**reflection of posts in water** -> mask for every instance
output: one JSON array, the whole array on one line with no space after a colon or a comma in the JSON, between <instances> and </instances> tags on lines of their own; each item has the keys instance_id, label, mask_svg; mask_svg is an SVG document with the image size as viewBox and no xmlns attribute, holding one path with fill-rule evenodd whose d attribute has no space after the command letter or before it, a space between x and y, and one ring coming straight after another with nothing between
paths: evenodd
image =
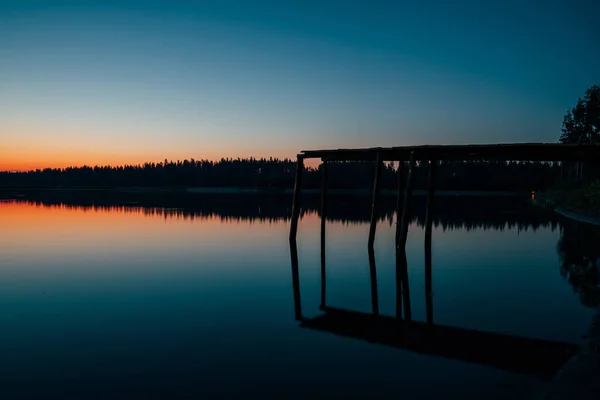
<instances>
[{"instance_id":1,"label":"reflection of posts in water","mask_svg":"<svg viewBox=\"0 0 600 400\"><path fill-rule=\"evenodd\" d=\"M322 166L322 177L321 200L321 229L320 233L321 237L321 308L325 307L326 303L326 257L325 253L326 245L325 247L326 224L326 212L327 182L327 161L323 161Z\"/></svg>"},{"instance_id":2,"label":"reflection of posts in water","mask_svg":"<svg viewBox=\"0 0 600 400\"><path fill-rule=\"evenodd\" d=\"M402 309L403 303L402 298L402 294L403 276L401 267L400 252L396 251L396 269L395 273L396 295L396 318L401 319L402 317Z\"/></svg>"},{"instance_id":3,"label":"reflection of posts in water","mask_svg":"<svg viewBox=\"0 0 600 400\"><path fill-rule=\"evenodd\" d=\"M404 174L405 164L403 160L400 160L398 168L398 187L396 211L396 224L395 241L397 246L400 237L402 222L402 216L404 203L405 189L405 185ZM395 276L396 280L396 318L402 318L402 276L398 258L400 253L396 250L396 272Z\"/></svg>"},{"instance_id":4,"label":"reflection of posts in water","mask_svg":"<svg viewBox=\"0 0 600 400\"><path fill-rule=\"evenodd\" d=\"M370 271L371 288L372 306L373 314L377 315L379 314L377 281L376 268L373 245L374 244L376 228L378 216L378 209L380 185L383 162L379 153L378 152L376 159L376 166L373 191L370 227L369 233L368 244L369 263Z\"/></svg>"},{"instance_id":5,"label":"reflection of posts in water","mask_svg":"<svg viewBox=\"0 0 600 400\"><path fill-rule=\"evenodd\" d=\"M294 240L296 239L299 216L300 216L300 194L302 183L302 175L304 163L303 157L299 156L297 158L297 166L293 199L292 214L291 226L290 230L289 239Z\"/></svg>"},{"instance_id":6,"label":"reflection of posts in water","mask_svg":"<svg viewBox=\"0 0 600 400\"><path fill-rule=\"evenodd\" d=\"M396 315L399 319L403 308L404 311L404 318L411 321L411 312L408 279L407 262L405 248L411 211L411 205L413 186L415 158L413 153L411 153L409 163L404 202L402 202L402 209L398 208L397 213L396 246ZM402 179L399 183L399 197L402 193ZM400 200L398 200L398 207L401 203Z\"/></svg>"},{"instance_id":7,"label":"reflection of posts in water","mask_svg":"<svg viewBox=\"0 0 600 400\"><path fill-rule=\"evenodd\" d=\"M382 168L383 162L379 153L378 152L376 159L376 166L374 182L373 191L372 202L371 217L369 235L368 243L369 247L373 246L375 235L378 216L378 209L380 186Z\"/></svg>"},{"instance_id":8,"label":"reflection of posts in water","mask_svg":"<svg viewBox=\"0 0 600 400\"><path fill-rule=\"evenodd\" d=\"M374 315L379 315L378 296L378 290L376 268L374 252L372 245L369 245L368 248L369 261L370 273L371 293L372 311Z\"/></svg>"},{"instance_id":9,"label":"reflection of posts in water","mask_svg":"<svg viewBox=\"0 0 600 400\"><path fill-rule=\"evenodd\" d=\"M291 264L292 268L292 279L293 289L294 303L295 319L299 321L303 320L301 306L300 289L299 272L299 268L297 246L296 240L291 239L290 242Z\"/></svg>"},{"instance_id":10,"label":"reflection of posts in water","mask_svg":"<svg viewBox=\"0 0 600 400\"><path fill-rule=\"evenodd\" d=\"M426 305L426 317L427 323L433 323L433 309L432 286L432 232L433 208L435 189L434 182L437 162L434 160L430 160L427 205L426 211L425 234L425 283Z\"/></svg>"},{"instance_id":11,"label":"reflection of posts in water","mask_svg":"<svg viewBox=\"0 0 600 400\"><path fill-rule=\"evenodd\" d=\"M406 252L404 246L396 251L396 278L397 316L399 319L400 315L399 306L403 306L404 318L407 321L411 321L412 317L411 310L410 295L408 273Z\"/></svg>"},{"instance_id":12,"label":"reflection of posts in water","mask_svg":"<svg viewBox=\"0 0 600 400\"><path fill-rule=\"evenodd\" d=\"M432 251L431 242L431 227L425 237L425 284L426 306L426 317L427 323L433 323L433 304L432 281L432 260L431 249Z\"/></svg>"}]
</instances>

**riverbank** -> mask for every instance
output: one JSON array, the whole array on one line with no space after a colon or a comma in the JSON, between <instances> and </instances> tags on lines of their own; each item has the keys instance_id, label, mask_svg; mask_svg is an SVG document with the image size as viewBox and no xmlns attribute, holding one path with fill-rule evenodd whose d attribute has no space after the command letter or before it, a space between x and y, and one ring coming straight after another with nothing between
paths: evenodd
<instances>
[{"instance_id":1,"label":"riverbank","mask_svg":"<svg viewBox=\"0 0 600 400\"><path fill-rule=\"evenodd\" d=\"M542 192L536 196L536 203L545 208L551 209L560 214L566 217L590 224L600 225L600 184L595 183L584 186L565 186L552 188Z\"/></svg>"},{"instance_id":2,"label":"riverbank","mask_svg":"<svg viewBox=\"0 0 600 400\"><path fill-rule=\"evenodd\" d=\"M600 183L594 183L585 185L564 185L554 187L540 193L541 197L545 198L551 201L563 210L575 212L593 217L600 217Z\"/></svg>"}]
</instances>

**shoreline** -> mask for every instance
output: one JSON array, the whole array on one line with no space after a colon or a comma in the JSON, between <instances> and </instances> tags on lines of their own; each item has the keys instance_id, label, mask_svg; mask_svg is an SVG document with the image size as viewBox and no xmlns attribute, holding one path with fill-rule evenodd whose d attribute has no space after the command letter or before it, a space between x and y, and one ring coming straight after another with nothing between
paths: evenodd
<instances>
[{"instance_id":1,"label":"shoreline","mask_svg":"<svg viewBox=\"0 0 600 400\"><path fill-rule=\"evenodd\" d=\"M600 216L591 215L584 210L580 209L568 209L563 206L560 206L557 202L550 198L546 196L541 196L535 200L535 203L544 208L549 209L567 218L572 219L577 221L594 225L600 225Z\"/></svg>"},{"instance_id":2,"label":"shoreline","mask_svg":"<svg viewBox=\"0 0 600 400\"><path fill-rule=\"evenodd\" d=\"M206 194L233 194L244 195L248 194L271 195L290 195L294 192L293 188L278 189L260 188L218 187L115 187L111 188L93 187L55 187L51 188L0 188L0 194L6 193L39 192L104 192L148 194L157 193ZM436 190L436 196L525 196L526 192L510 191L458 190ZM331 195L349 195L372 196L372 189L328 189L327 193ZM302 189L300 194L305 194L312 195L321 193L321 189ZM397 189L381 189L380 193L383 195L397 195ZM423 196L427 194L427 190L414 190L413 195Z\"/></svg>"},{"instance_id":3,"label":"shoreline","mask_svg":"<svg viewBox=\"0 0 600 400\"><path fill-rule=\"evenodd\" d=\"M596 225L600 225L600 217L595 216L591 216L587 214L582 210L566 210L561 207L557 207L553 209L557 213L571 219L590 224Z\"/></svg>"}]
</instances>

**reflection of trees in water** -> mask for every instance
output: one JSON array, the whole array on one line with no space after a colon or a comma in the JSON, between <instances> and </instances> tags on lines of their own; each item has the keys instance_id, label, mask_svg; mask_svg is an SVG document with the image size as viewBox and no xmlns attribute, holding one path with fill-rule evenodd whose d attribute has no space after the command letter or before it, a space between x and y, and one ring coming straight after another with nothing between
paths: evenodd
<instances>
[{"instance_id":1,"label":"reflection of trees in water","mask_svg":"<svg viewBox=\"0 0 600 400\"><path fill-rule=\"evenodd\" d=\"M24 200L40 206L49 206L72 207L85 210L108 211L143 214L149 216L192 220L196 219L217 218L233 221L263 221L267 222L288 221L291 215L291 195L221 194L202 195L196 194L151 193L81 192L57 192L27 192ZM558 227L559 215L532 207L520 197L439 196L436 201L433 224L444 230L464 229L468 231L476 229L489 229L500 230L516 228L523 231L531 229L535 230L541 227L554 229ZM348 224L362 224L370 222L371 196L355 196L331 195L329 202L331 206L328 210L327 220ZM390 225L395 224L396 196L382 196L379 211L379 220ZM302 216L320 214L320 197L316 195L307 195L302 198ZM423 227L425 223L425 196L416 196L413 205L413 214L412 221Z\"/></svg>"},{"instance_id":2,"label":"reflection of trees in water","mask_svg":"<svg viewBox=\"0 0 600 400\"><path fill-rule=\"evenodd\" d=\"M574 291L579 294L582 304L589 307L595 307L600 305L600 229L592 225L571 220L565 220L562 225L561 234L560 238L557 243L557 251L559 255L561 275L570 283Z\"/></svg>"},{"instance_id":3,"label":"reflection of trees in water","mask_svg":"<svg viewBox=\"0 0 600 400\"><path fill-rule=\"evenodd\" d=\"M500 230L517 228L521 231L536 230L540 228L561 229L561 235L557 245L561 268L560 273L571 284L585 306L596 306L600 304L599 272L600 244L600 228L564 218L555 213L533 207L519 197L438 196L435 203L434 226L443 230ZM152 194L101 192L28 192L23 200L35 205L95 211L113 211L138 214L168 219L199 220L216 218L232 222L269 223L289 221L291 213L291 195L212 195L157 193ZM327 220L346 224L367 224L370 219L371 196L352 196L332 195L329 201ZM379 211L380 220L392 226L395 222L396 196L382 196ZM302 197L302 215L319 215L320 197L309 195ZM420 226L425 225L425 196L416 196L413 205L413 222Z\"/></svg>"}]
</instances>

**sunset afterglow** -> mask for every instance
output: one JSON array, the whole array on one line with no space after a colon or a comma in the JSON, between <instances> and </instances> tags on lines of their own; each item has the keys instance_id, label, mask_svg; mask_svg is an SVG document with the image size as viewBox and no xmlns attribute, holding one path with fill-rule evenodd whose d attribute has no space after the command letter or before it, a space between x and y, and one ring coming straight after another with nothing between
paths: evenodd
<instances>
[{"instance_id":1,"label":"sunset afterglow","mask_svg":"<svg viewBox=\"0 0 600 400\"><path fill-rule=\"evenodd\" d=\"M0 171L102 164L133 164L192 158L217 160L223 157L293 157L301 149L429 144L556 141L563 114L576 97L599 78L600 62L598 55L590 52L582 63L580 50L592 48L598 31L591 11L582 14L558 1L546 4L542 15L537 7L514 6L504 2L499 7L415 3L408 6L392 3L366 2L342 8L336 1L323 4L255 1L143 4L132 2L67 2L58 7L41 2L3 2L0 6L0 46L5 56L0 58ZM426 24L416 16L427 15Z\"/></svg>"}]
</instances>

